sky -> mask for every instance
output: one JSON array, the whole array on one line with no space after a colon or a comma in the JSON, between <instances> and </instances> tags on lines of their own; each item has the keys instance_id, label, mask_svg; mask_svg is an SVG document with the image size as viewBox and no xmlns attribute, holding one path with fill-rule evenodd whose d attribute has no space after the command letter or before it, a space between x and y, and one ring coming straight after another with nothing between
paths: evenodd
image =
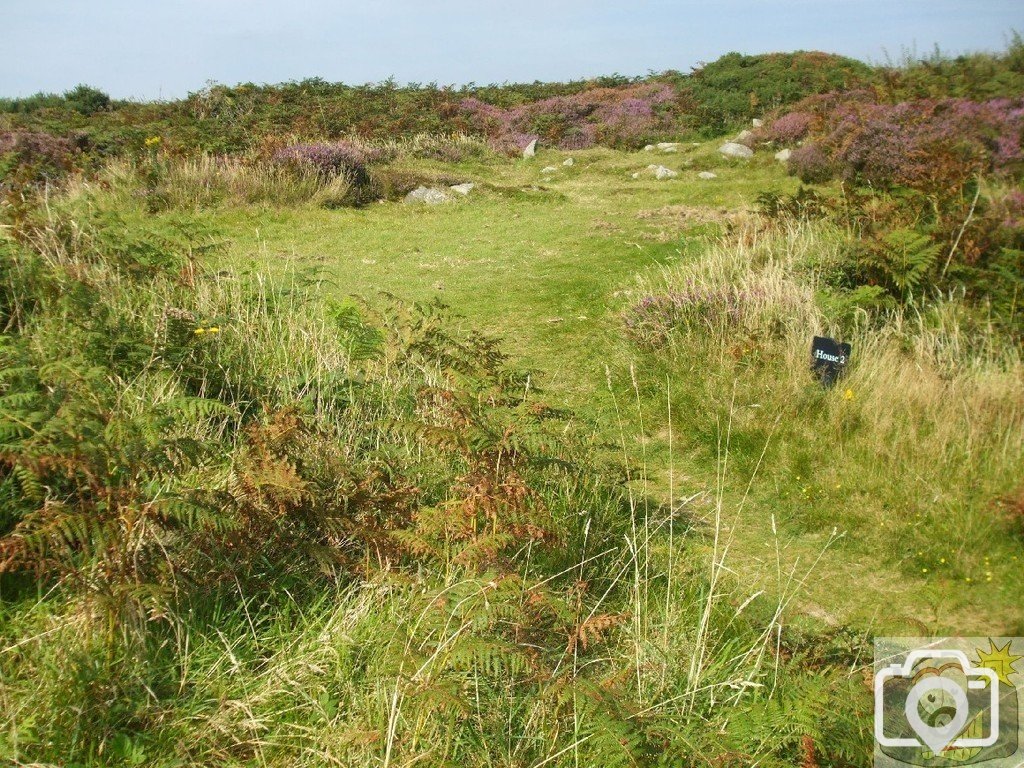
<instances>
[{"instance_id":1,"label":"sky","mask_svg":"<svg viewBox=\"0 0 1024 768\"><path fill-rule=\"evenodd\" d=\"M669 69L685 70L731 51L755 53L804 49L835 52L874 62L900 58L905 49L924 55L937 45L946 53L1003 49L1013 28L1024 33L1023 0L621 0L617 2L569 0L396 0L392 1L297 0L0 0L0 96L15 97L40 92L62 92L84 82L120 98L173 99L204 88L208 81L274 83L313 77L350 83L378 82L392 76L399 82L454 84L576 79L605 74L639 75Z\"/></svg>"}]
</instances>

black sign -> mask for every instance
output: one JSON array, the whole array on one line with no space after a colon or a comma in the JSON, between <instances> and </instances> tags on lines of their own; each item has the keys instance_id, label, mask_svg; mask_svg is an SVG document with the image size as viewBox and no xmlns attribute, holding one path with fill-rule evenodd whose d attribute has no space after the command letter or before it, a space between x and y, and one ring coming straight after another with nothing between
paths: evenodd
<instances>
[{"instance_id":1,"label":"black sign","mask_svg":"<svg viewBox=\"0 0 1024 768\"><path fill-rule=\"evenodd\" d=\"M823 385L831 387L842 374L851 354L851 346L847 343L841 343L831 338L815 336L813 340L812 347L812 370L818 377Z\"/></svg>"}]
</instances>

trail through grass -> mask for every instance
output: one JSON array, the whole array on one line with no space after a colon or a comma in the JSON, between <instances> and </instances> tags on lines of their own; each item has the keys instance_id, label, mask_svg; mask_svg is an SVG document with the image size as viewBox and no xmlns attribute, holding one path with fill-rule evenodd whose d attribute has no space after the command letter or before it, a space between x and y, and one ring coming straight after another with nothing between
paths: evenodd
<instances>
[{"instance_id":1,"label":"trail through grass","mask_svg":"<svg viewBox=\"0 0 1024 768\"><path fill-rule=\"evenodd\" d=\"M337 298L388 292L409 300L440 299L466 318L467 325L501 335L514 361L539 371L539 384L603 429L610 442L618 442L621 428L629 458L644 465L645 489L663 499L697 496L688 509L697 532L706 530L713 508L698 494L714 491L717 461L731 451L734 463L725 488L729 578L736 580L738 596L781 592L817 560L800 591L796 620L828 625L850 622L873 631L1003 631L1021 628L1019 568L1012 541L983 560L952 542L935 542L928 553L911 551L898 560L878 550L877 531L849 527L849 515L872 503L872 489L859 487L843 455L802 455L796 463L773 464L774 451L751 485L751 498L739 515L733 511L779 416L813 430L821 402L810 398L785 415L748 410L760 406L723 371L638 350L625 338L619 316L639 278L655 276L664 268L703 257L710 238L737 224L765 189L791 193L797 185L767 156L744 165L716 157L714 143L671 154L592 151L575 153L573 167L561 165L570 153L542 152L535 160L463 166L458 173L479 185L468 198L433 207L388 202L354 210L224 208L214 218L230 240L229 266L243 269L256 253L269 258L281 276L312 269ZM881 514L898 537L927 522L883 501ZM680 171L677 179L630 178L650 163L661 163ZM725 437L737 409L755 414L754 429L735 430L728 446ZM669 450L666 382L674 392L675 445ZM801 453L799 429L774 439L796 441L787 453ZM417 163L414 171L452 173L452 167ZM719 178L702 181L696 173L711 168ZM828 546L831 528L847 535ZM823 519L808 527L807 514Z\"/></svg>"}]
</instances>

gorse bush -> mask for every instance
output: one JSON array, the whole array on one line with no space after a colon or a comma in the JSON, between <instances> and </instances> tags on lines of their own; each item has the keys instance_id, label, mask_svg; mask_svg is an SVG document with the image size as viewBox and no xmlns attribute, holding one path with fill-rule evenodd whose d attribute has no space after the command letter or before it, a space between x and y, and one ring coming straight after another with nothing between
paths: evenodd
<instances>
[{"instance_id":1,"label":"gorse bush","mask_svg":"<svg viewBox=\"0 0 1024 768\"><path fill-rule=\"evenodd\" d=\"M739 123L743 123L811 95L852 88L872 80L873 72L869 66L853 59L817 52L773 53L749 56L733 52L697 69L680 84L694 104L692 116L688 117L691 127L707 135L720 135Z\"/></svg>"}]
</instances>

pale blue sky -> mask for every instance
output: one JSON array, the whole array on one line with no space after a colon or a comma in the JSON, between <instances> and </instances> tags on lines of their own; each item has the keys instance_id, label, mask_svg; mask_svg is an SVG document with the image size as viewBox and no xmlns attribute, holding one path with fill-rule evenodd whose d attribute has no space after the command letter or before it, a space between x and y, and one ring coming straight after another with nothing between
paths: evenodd
<instances>
[{"instance_id":1,"label":"pale blue sky","mask_svg":"<svg viewBox=\"0 0 1024 768\"><path fill-rule=\"evenodd\" d=\"M212 80L232 84L243 81L279 82L313 76L351 83L378 81L393 75L400 82L476 83L569 79L616 72L630 75L669 69L683 70L732 50L748 53L802 49L825 50L877 61L911 47L924 54L937 43L948 52L1002 49L1011 29L1024 30L1024 2L1017 0L638 0L627 2L564 0L493 2L462 0L398 0L394 2L213 0L0 0L0 96L24 96L41 90L60 92L84 81L119 97L178 98Z\"/></svg>"}]
</instances>

